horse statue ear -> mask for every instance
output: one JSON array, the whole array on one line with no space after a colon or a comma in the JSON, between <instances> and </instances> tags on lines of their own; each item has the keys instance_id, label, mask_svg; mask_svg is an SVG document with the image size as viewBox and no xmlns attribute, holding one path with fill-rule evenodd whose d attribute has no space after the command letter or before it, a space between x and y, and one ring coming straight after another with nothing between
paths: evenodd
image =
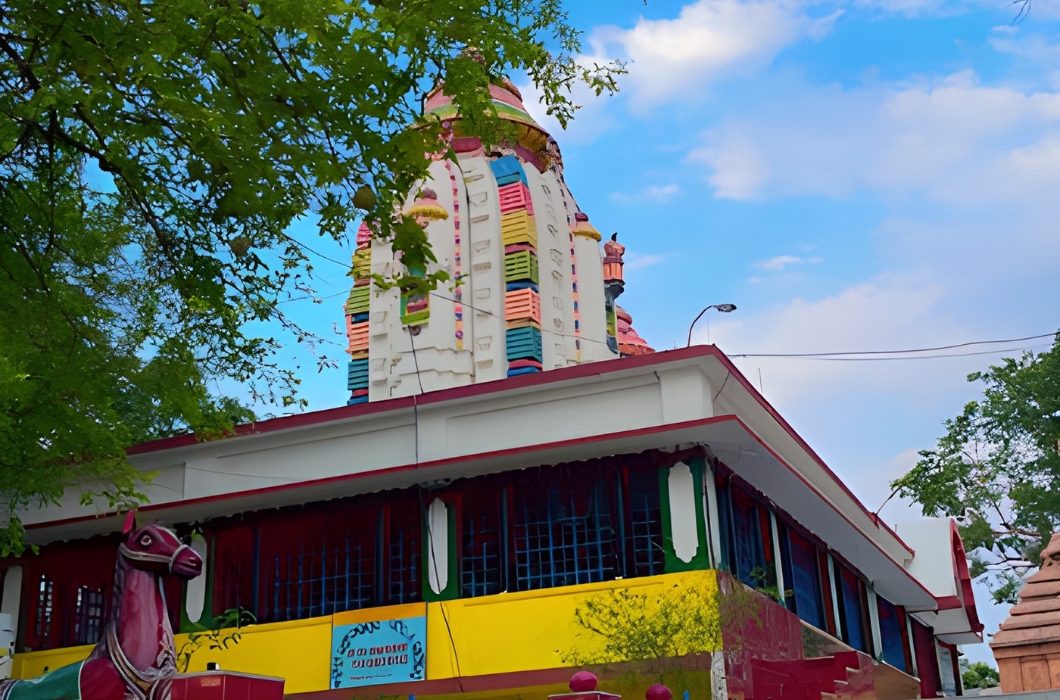
<instances>
[{"instance_id":1,"label":"horse statue ear","mask_svg":"<svg viewBox=\"0 0 1060 700\"><path fill-rule=\"evenodd\" d=\"M136 528L136 510L130 510L127 514L123 528L122 534L127 534Z\"/></svg>"}]
</instances>

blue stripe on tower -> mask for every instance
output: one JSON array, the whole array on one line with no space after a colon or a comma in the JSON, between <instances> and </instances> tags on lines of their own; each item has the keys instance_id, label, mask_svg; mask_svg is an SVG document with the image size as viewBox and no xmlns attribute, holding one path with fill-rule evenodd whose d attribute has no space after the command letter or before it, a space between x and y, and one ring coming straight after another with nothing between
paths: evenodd
<instances>
[{"instance_id":1,"label":"blue stripe on tower","mask_svg":"<svg viewBox=\"0 0 1060 700\"><path fill-rule=\"evenodd\" d=\"M369 372L369 361L366 357L362 359L353 359L348 362L348 390L351 391L351 397L347 404L354 404L367 402L368 398Z\"/></svg>"}]
</instances>

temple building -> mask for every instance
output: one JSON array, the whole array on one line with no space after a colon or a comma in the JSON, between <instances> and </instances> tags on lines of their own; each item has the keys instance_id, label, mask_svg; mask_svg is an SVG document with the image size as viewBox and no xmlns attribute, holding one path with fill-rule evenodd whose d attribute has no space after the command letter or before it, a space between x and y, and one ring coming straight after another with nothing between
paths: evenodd
<instances>
[{"instance_id":1,"label":"temple building","mask_svg":"<svg viewBox=\"0 0 1060 700\"><path fill-rule=\"evenodd\" d=\"M387 244L363 227L352 260L353 286L344 308L350 355L346 393L336 387L337 408L261 421L212 442L182 435L135 446L128 451L135 467L152 474L138 518L172 526L205 561L204 574L187 582L166 578L168 613L177 637L177 670L223 669L283 678L287 697L310 700L398 697L445 700L540 699L564 691L573 671L588 670L600 677L600 690L635 698L660 680L685 700L848 697L911 698L961 694L956 645L983 641L960 537L950 520L927 520L891 529L869 511L716 346L654 352L617 300L625 290L622 244L597 232L566 186L558 144L527 114L515 86L501 80L490 88L498 113L518 126L518 142L491 149L459 128L459 116L440 87L425 107L452 126L456 162L440 158L404 205L423 228L453 285L423 295L375 287L373 275L393 276L401 263ZM27 679L84 658L102 633L112 591L112 572L125 514L81 504L73 493L66 503L22 513L35 552L0 560L0 623L10 619L16 646L9 673ZM242 615L239 631L220 629Z\"/></svg>"}]
</instances>

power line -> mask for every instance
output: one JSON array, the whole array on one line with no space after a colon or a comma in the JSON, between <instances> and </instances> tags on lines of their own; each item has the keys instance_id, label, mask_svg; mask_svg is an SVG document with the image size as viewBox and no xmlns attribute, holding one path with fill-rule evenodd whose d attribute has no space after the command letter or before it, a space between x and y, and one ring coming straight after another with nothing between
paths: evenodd
<instances>
[{"instance_id":1,"label":"power line","mask_svg":"<svg viewBox=\"0 0 1060 700\"><path fill-rule=\"evenodd\" d=\"M1040 348L1045 346L1034 346L1027 348L1014 348L974 353L960 353L913 357L871 358L843 357L861 355L875 356L882 355L905 355L983 345L1021 342L1056 337L1060 332L1055 332L1019 338L975 341L934 347L894 350L849 351L812 353L752 353L728 354L730 358L773 358L817 359L836 361L859 361L897 359L911 360L960 357L993 354ZM430 291L430 295L449 302L458 303L477 312L505 320L501 316L489 311L477 308L464 301ZM567 337L607 345L606 341L601 341L579 335L569 334L542 328L541 332L560 337ZM333 259L314 250L291 237L289 240L315 255L345 268L349 267L346 263ZM324 300L339 296L346 292L341 292L320 298ZM302 297L283 301L279 303L302 300L310 297Z\"/></svg>"},{"instance_id":2,"label":"power line","mask_svg":"<svg viewBox=\"0 0 1060 700\"><path fill-rule=\"evenodd\" d=\"M1051 346L1048 344L1033 346L974 352L916 356L863 357L810 357L788 356L792 359L805 359L813 361L844 361L849 362L919 360L988 355L1045 348ZM751 357L750 355L734 356L735 357Z\"/></svg>"},{"instance_id":3,"label":"power line","mask_svg":"<svg viewBox=\"0 0 1060 700\"><path fill-rule=\"evenodd\" d=\"M456 303L461 303L462 305L475 311L505 321L505 318L487 310L479 309L463 301L433 292L429 294L440 299ZM600 341L592 338L588 338L584 336L564 333L543 328L539 328L542 334L548 334L561 337L566 337L584 341L592 342L603 345L608 345L606 341Z\"/></svg>"},{"instance_id":4,"label":"power line","mask_svg":"<svg viewBox=\"0 0 1060 700\"><path fill-rule=\"evenodd\" d=\"M929 352L981 345L1022 342L1056 336L1058 332L1010 339L974 341L950 345L914 349L832 352L810 353L749 353L728 355L730 358L771 357L804 358L821 358L856 355L896 355ZM1006 352L1010 350L994 351L995 352Z\"/></svg>"}]
</instances>

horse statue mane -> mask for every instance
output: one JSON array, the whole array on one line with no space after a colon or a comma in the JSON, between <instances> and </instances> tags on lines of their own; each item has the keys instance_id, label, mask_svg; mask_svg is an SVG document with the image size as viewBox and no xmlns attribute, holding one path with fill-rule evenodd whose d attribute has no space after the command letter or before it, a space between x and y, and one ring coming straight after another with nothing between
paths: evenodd
<instances>
[{"instance_id":1,"label":"horse statue mane","mask_svg":"<svg viewBox=\"0 0 1060 700\"><path fill-rule=\"evenodd\" d=\"M170 530L155 524L136 528L130 512L123 530L123 540L118 549L112 598L104 635L85 661L63 667L32 680L12 680L0 682L0 700L169 700L172 680L176 673L174 638L167 611L163 578L170 575L187 580L202 574L203 560Z\"/></svg>"}]
</instances>

